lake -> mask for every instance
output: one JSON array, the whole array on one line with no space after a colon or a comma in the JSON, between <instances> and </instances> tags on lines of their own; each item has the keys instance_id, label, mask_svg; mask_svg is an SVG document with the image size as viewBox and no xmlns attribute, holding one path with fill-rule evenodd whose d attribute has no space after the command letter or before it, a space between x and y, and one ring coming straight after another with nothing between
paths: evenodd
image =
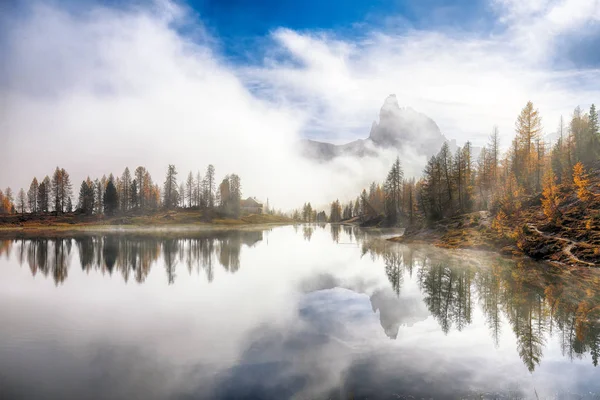
<instances>
[{"instance_id":1,"label":"lake","mask_svg":"<svg viewBox=\"0 0 600 400\"><path fill-rule=\"evenodd\" d=\"M439 250L429 245L401 245L384 240L395 232L330 225L307 225L259 229L88 234L0 241L0 399L287 399L532 398L600 398L600 275L597 270L559 270L544 264L506 259L489 252Z\"/></svg>"}]
</instances>

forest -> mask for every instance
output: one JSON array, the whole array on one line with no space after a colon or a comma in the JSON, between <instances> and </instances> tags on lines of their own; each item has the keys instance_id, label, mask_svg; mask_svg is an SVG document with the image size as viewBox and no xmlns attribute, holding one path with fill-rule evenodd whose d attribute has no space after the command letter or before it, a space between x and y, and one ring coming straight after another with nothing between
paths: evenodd
<instances>
[{"instance_id":1,"label":"forest","mask_svg":"<svg viewBox=\"0 0 600 400\"><path fill-rule=\"evenodd\" d=\"M489 138L489 143L480 150L478 159L474 161L472 144L468 142L453 153L446 141L438 153L430 158L420 179L404 178L401 161L398 157L383 183L374 182L357 196L356 200L343 204L338 199L330 204L330 222L339 222L360 216L362 221L378 217L385 218L389 225L396 225L401 219L408 225L425 221L437 221L445 218L480 210L494 211L500 223L507 215L517 213L523 206L525 199L539 194L543 196L544 212L548 218L555 220L560 219L561 189L575 190L582 201L591 201L598 191L591 185L589 171L596 172L597 162L600 158L600 137L597 111L593 104L587 114L577 106L567 127L562 116L557 129L558 137L555 143L549 143L543 138L542 121L539 111L529 101L516 120L516 134L508 151L501 155L499 131L495 126Z\"/></svg>"},{"instance_id":2,"label":"forest","mask_svg":"<svg viewBox=\"0 0 600 400\"><path fill-rule=\"evenodd\" d=\"M33 178L27 191L21 188L16 195L10 188L0 192L0 214L27 214L35 216L51 214L56 215L71 213L83 215L108 216L136 214L151 214L158 211L182 209L214 211L235 219L241 215L240 204L242 197L241 178L236 174L229 174L224 177L220 184L216 184L215 167L210 163L202 177L200 171L194 173L190 171L186 178L178 182L177 177L178 173L174 165L169 165L162 186L154 182L148 170L142 166L137 167L132 173L127 166L120 177L109 174L93 180L89 177L80 183L76 204L73 203L73 184L67 171L57 166L51 177L47 175L42 179ZM274 214L267 204L265 212Z\"/></svg>"},{"instance_id":3,"label":"forest","mask_svg":"<svg viewBox=\"0 0 600 400\"><path fill-rule=\"evenodd\" d=\"M515 135L507 152L501 153L499 130L494 126L487 145L480 149L476 161L473 156L473 147L470 142L452 152L448 143L444 143L438 153L430 158L420 179L404 177L401 160L397 157L383 183L374 182L353 200L343 204L338 200L331 202L329 221L334 222L357 222L364 226L407 226L406 239L421 234L427 229L444 233L439 243L445 247L472 247L481 237L504 246L516 243L518 250L536 258L555 258L555 261L586 265L597 265L600 261L600 140L598 114L593 104L587 113L576 107L568 123L561 117L557 128L555 141L548 141L544 136L540 111L529 101L516 118ZM479 232L468 231L467 225L475 226Z\"/></svg>"}]
</instances>

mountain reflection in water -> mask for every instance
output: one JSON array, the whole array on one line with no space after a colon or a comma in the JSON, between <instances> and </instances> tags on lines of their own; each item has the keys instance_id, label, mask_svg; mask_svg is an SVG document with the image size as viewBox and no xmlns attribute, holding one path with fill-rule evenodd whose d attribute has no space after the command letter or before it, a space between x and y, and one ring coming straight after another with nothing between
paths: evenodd
<instances>
[{"instance_id":1,"label":"mountain reflection in water","mask_svg":"<svg viewBox=\"0 0 600 400\"><path fill-rule=\"evenodd\" d=\"M445 368L455 354L451 347L436 349L443 337L456 341L483 340L472 332L484 325L497 360L507 348L513 349L531 374L542 364L545 349L557 342L563 361L552 358L542 375L549 383L560 375L553 365L568 366L600 376L597 368L600 351L600 276L595 270L562 270L522 260L507 260L493 254L474 252L451 252L427 246L410 246L394 244L381 239L381 232L366 231L346 226L306 225L272 230L234 230L174 235L88 234L71 237L39 238L0 241L0 256L29 268L32 276L51 279L60 291L76 265L93 280L92 271L108 277L144 284L154 268L164 268L163 283L175 286L193 276L203 276L207 284L214 285L216 272L237 273L249 265L257 275L262 263L274 264L259 280L260 285L281 286L275 293L296 294L296 315L282 325L283 317L265 317L253 328L245 331L237 344L243 350L229 367L208 374L204 365L193 370L200 386L187 387L188 393L174 398L288 398L302 396L320 398L391 398L393 394L438 397L472 397L483 389L472 390L477 380L496 398L532 397L527 388L518 387L528 380L515 372L516 387L505 387L510 380L476 379L473 368L493 368L451 364L467 381L442 384L447 373L434 377L436 369ZM379 334L371 329L374 312L380 331L395 342L413 341L398 354L373 338ZM572 384L588 393L599 388L587 381ZM0 384L21 393L10 379L0 373ZM267 246L266 237L278 238L279 232L290 234L286 239ZM252 292L249 303L261 302L261 292ZM343 268L357 256L361 267ZM304 247L292 255L293 249L285 250L286 243ZM447 358L435 358L426 363L423 358L429 353ZM336 252L320 265L325 252ZM381 271L386 278L385 285L377 279ZM270 245L279 250L267 257ZM585 366L571 362L586 358ZM299 236L304 244L291 240ZM7 367L0 360L0 372ZM435 331L428 321L435 321ZM426 346L418 341L427 338Z\"/></svg>"}]
</instances>

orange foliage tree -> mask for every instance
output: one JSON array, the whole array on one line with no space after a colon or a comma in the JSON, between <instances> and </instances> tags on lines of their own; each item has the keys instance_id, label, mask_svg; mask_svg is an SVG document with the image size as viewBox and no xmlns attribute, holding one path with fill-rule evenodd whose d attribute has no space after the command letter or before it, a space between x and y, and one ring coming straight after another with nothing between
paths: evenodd
<instances>
[{"instance_id":1,"label":"orange foliage tree","mask_svg":"<svg viewBox=\"0 0 600 400\"><path fill-rule=\"evenodd\" d=\"M592 194L588 188L589 184L589 178L582 163L578 162L573 169L573 181L577 189L577 195L580 200L584 202L588 202L592 198Z\"/></svg>"},{"instance_id":2,"label":"orange foliage tree","mask_svg":"<svg viewBox=\"0 0 600 400\"><path fill-rule=\"evenodd\" d=\"M552 221L556 221L560 214L559 206L562 200L559 193L558 187L556 182L556 178L553 173L552 168L549 168L544 176L544 180L542 196L542 206L544 214Z\"/></svg>"}]
</instances>

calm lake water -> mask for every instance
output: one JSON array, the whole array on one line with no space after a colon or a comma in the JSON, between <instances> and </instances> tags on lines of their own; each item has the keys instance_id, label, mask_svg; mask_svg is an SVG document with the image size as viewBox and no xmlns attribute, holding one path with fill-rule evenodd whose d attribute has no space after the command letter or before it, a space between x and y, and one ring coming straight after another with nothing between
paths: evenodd
<instances>
[{"instance_id":1,"label":"calm lake water","mask_svg":"<svg viewBox=\"0 0 600 400\"><path fill-rule=\"evenodd\" d=\"M271 399L548 398L600 398L600 277L597 270L559 272L545 265L510 261L490 253L440 250L427 245L405 246L383 240L390 232L366 231L348 227L317 225L255 230L142 234L110 234L24 240L0 240L0 399Z\"/></svg>"}]
</instances>

